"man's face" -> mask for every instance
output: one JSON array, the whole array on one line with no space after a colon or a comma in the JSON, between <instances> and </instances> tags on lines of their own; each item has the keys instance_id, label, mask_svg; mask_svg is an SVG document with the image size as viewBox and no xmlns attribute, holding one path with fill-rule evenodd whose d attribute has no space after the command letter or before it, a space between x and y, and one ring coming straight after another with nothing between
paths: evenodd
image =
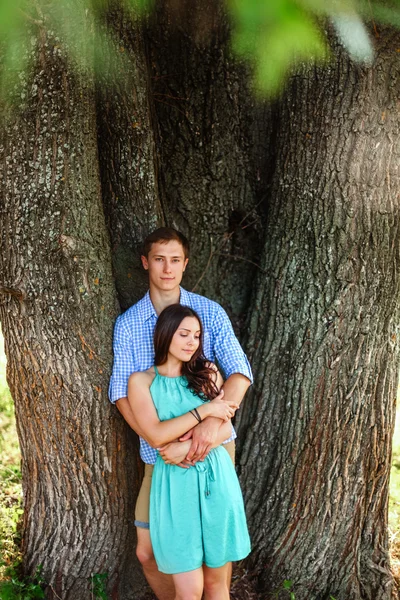
<instances>
[{"instance_id":1,"label":"man's face","mask_svg":"<svg viewBox=\"0 0 400 600\"><path fill-rule=\"evenodd\" d=\"M161 242L153 243L147 258L143 255L141 258L143 266L149 273L150 286L162 291L169 291L174 289L180 285L188 260L184 255L183 247L177 240L172 240L165 243Z\"/></svg>"}]
</instances>

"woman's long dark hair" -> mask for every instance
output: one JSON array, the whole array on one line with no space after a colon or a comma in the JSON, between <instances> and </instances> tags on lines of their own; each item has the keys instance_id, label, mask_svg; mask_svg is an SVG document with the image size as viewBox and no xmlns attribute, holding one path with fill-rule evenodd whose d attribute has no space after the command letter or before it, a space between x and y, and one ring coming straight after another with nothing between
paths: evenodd
<instances>
[{"instance_id":1,"label":"woman's long dark hair","mask_svg":"<svg viewBox=\"0 0 400 600\"><path fill-rule=\"evenodd\" d=\"M182 374L187 378L188 386L194 393L211 400L218 395L219 391L214 380L215 376L215 371L208 363L203 353L203 329L201 320L197 313L189 307L178 304L173 304L164 309L159 316L157 322L154 332L155 366L163 365L167 361L169 349L173 336L179 327L182 321L186 317L193 317L198 320L200 328L200 336L199 345L196 351L188 362L182 362Z\"/></svg>"}]
</instances>

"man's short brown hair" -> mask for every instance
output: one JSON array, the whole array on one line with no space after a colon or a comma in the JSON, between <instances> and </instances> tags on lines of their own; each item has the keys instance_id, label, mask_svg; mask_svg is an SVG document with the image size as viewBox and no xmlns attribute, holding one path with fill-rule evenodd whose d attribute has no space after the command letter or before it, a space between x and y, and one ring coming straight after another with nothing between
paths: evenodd
<instances>
[{"instance_id":1,"label":"man's short brown hair","mask_svg":"<svg viewBox=\"0 0 400 600\"><path fill-rule=\"evenodd\" d=\"M178 241L182 245L185 257L185 258L189 258L189 243L186 237L180 232L172 228L166 227L162 227L157 229L148 235L145 239L143 245L143 255L147 258L152 246L152 244L161 242L162 243L166 243L173 240Z\"/></svg>"}]
</instances>

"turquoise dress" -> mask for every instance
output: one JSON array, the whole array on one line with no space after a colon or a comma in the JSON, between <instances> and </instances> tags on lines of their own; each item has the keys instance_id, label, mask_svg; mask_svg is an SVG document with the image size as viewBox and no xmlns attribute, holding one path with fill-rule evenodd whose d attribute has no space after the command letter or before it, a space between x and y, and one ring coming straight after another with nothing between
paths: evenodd
<instances>
[{"instance_id":1,"label":"turquoise dress","mask_svg":"<svg viewBox=\"0 0 400 600\"><path fill-rule=\"evenodd\" d=\"M204 461L186 469L173 465L165 464L162 457L158 454L153 473L150 498L150 534L155 558L160 571L169 574L181 573L193 570L205 565L215 568L220 567L230 561L236 561L244 558L250 553L250 543L240 486L231 458L222 445L211 451ZM161 421L177 417L202 404L201 398L188 389L186 377L168 377L160 375L155 367L156 375L150 388L152 398Z\"/></svg>"}]
</instances>

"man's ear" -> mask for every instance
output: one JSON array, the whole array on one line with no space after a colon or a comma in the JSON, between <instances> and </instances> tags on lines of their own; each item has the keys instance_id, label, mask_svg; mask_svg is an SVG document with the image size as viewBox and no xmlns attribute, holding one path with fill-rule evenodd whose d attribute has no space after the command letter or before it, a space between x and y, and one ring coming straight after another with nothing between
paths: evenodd
<instances>
[{"instance_id":1,"label":"man's ear","mask_svg":"<svg viewBox=\"0 0 400 600\"><path fill-rule=\"evenodd\" d=\"M148 270L149 267L148 262L148 258L143 255L142 254L141 259L142 265L145 270Z\"/></svg>"},{"instance_id":2,"label":"man's ear","mask_svg":"<svg viewBox=\"0 0 400 600\"><path fill-rule=\"evenodd\" d=\"M188 263L189 258L186 258L184 262L184 266L183 271L184 272Z\"/></svg>"}]
</instances>

